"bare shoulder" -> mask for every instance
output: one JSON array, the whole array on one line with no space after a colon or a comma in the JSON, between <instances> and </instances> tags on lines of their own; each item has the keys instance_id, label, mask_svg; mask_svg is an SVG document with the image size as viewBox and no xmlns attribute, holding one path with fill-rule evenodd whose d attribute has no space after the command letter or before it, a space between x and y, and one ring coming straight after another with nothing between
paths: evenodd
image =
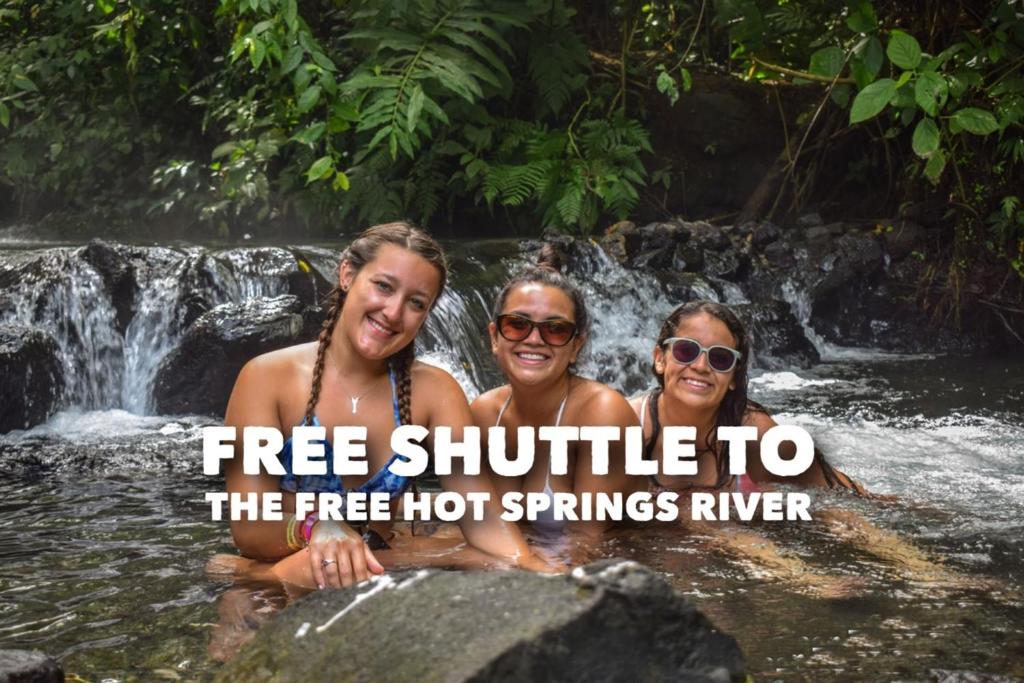
<instances>
[{"instance_id":1,"label":"bare shoulder","mask_svg":"<svg viewBox=\"0 0 1024 683\"><path fill-rule=\"evenodd\" d=\"M503 385L480 394L471 404L470 407L475 421L478 425L482 424L493 425L502 406L508 397L510 390L508 385Z\"/></svg>"},{"instance_id":2,"label":"bare shoulder","mask_svg":"<svg viewBox=\"0 0 1024 683\"><path fill-rule=\"evenodd\" d=\"M616 390L600 382L580 378L577 391L581 394L577 415L579 424L598 425L626 425L630 426L638 424L638 418L637 413L627 400Z\"/></svg>"},{"instance_id":3,"label":"bare shoulder","mask_svg":"<svg viewBox=\"0 0 1024 683\"><path fill-rule=\"evenodd\" d=\"M451 374L441 368L419 361L414 361L411 371L411 379L413 391L425 392L429 397L438 398L452 394L457 394L464 397L464 393L461 387Z\"/></svg>"},{"instance_id":4,"label":"bare shoulder","mask_svg":"<svg viewBox=\"0 0 1024 683\"><path fill-rule=\"evenodd\" d=\"M757 428L759 435L760 435L778 424L773 419L766 411L750 406L749 405L743 415L742 422L742 426L753 426Z\"/></svg>"},{"instance_id":5,"label":"bare shoulder","mask_svg":"<svg viewBox=\"0 0 1024 683\"><path fill-rule=\"evenodd\" d=\"M239 372L227 407L226 421L230 423L253 424L272 424L271 419L278 423L281 406L288 403L288 398L300 385L305 387L312 372L312 366L315 360L316 347L315 343L288 347L259 355L249 360Z\"/></svg>"}]
</instances>

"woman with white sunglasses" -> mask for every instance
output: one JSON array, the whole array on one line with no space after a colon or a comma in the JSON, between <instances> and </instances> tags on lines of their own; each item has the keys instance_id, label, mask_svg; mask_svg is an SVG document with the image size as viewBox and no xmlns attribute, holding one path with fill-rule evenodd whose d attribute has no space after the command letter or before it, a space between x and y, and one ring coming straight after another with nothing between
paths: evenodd
<instances>
[{"instance_id":1,"label":"woman with white sunglasses","mask_svg":"<svg viewBox=\"0 0 1024 683\"><path fill-rule=\"evenodd\" d=\"M747 393L750 344L742 323L726 305L698 299L678 306L662 324L654 351L653 370L660 387L630 400L643 428L645 457L660 459L662 427L670 425L695 426L698 473L693 476L660 476L652 478L652 488L686 492L697 490L733 490L749 493L774 483L847 489L865 497L869 495L861 485L829 464L817 449L813 465L797 477L779 477L766 470L756 448L747 454L747 474L736 476L729 474L728 443L717 439L718 428L729 426L754 426L759 439L776 424L764 407L749 399ZM892 564L903 574L915 579L953 584L963 578L929 558L925 553L892 532L877 527L852 511L834 508L815 511L814 518L850 543ZM811 591L832 595L848 593L850 580L819 573L797 557L783 553L765 536L744 530L704 527L712 544L725 552L754 560L778 578L790 580ZM780 452L784 459L794 454L786 451L785 445Z\"/></svg>"},{"instance_id":2,"label":"woman with white sunglasses","mask_svg":"<svg viewBox=\"0 0 1024 683\"><path fill-rule=\"evenodd\" d=\"M727 426L752 426L758 429L758 440L776 424L763 407L748 398L747 392L750 345L742 323L728 307L711 301L695 300L678 306L663 323L654 349L653 370L659 386L653 391L630 400L644 430L645 457L660 457L661 425L695 425L698 472L695 476L658 476L651 481L656 487L675 490L734 488L738 490L756 490L756 483L783 483L808 486L844 487L863 494L865 490L846 475L831 467L820 453L816 452L814 465L797 477L781 478L767 471L755 453L747 457L747 474L734 477L728 473L728 444L718 442L717 429Z\"/></svg>"}]
</instances>

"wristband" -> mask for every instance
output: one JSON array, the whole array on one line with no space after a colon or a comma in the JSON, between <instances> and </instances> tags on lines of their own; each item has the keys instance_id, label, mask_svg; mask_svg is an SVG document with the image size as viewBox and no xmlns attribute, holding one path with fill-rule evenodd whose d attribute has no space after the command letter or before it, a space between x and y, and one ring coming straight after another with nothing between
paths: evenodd
<instances>
[{"instance_id":1,"label":"wristband","mask_svg":"<svg viewBox=\"0 0 1024 683\"><path fill-rule=\"evenodd\" d=\"M302 524L301 531L301 538L303 542L303 545L308 545L311 538L314 525L319 521L319 517L317 513L313 513L307 516L306 516Z\"/></svg>"},{"instance_id":2,"label":"wristband","mask_svg":"<svg viewBox=\"0 0 1024 683\"><path fill-rule=\"evenodd\" d=\"M286 527L286 542L289 549L295 551L301 550L306 545L301 538L299 528L299 520L294 515L290 515Z\"/></svg>"}]
</instances>

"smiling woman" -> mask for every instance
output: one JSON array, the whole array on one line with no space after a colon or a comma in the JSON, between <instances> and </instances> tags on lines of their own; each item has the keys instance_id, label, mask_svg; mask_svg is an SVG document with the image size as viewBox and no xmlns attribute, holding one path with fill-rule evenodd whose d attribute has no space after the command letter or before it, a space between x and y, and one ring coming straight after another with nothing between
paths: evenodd
<instances>
[{"instance_id":1,"label":"smiling woman","mask_svg":"<svg viewBox=\"0 0 1024 683\"><path fill-rule=\"evenodd\" d=\"M580 291L560 273L560 258L551 245L544 245L537 265L512 278L500 292L488 327L492 351L509 384L482 394L471 405L474 421L485 435L491 426L507 427L507 452L519 451L518 432L520 427L561 426L613 426L622 428L638 424L626 400L609 386L574 375L572 368L586 342L590 318ZM495 476L494 481L501 495L514 490L525 494L541 492L553 504L556 492L573 494L631 492L640 488L639 480L626 474L623 442L610 443L609 475L594 475L589 442L577 442L570 445L567 474L553 475L548 444L535 438L535 466L522 477ZM561 533L567 523L552 514L552 504L532 524L535 531ZM574 527L592 535L607 527L608 521L573 522Z\"/></svg>"},{"instance_id":2,"label":"smiling woman","mask_svg":"<svg viewBox=\"0 0 1024 683\"><path fill-rule=\"evenodd\" d=\"M386 493L394 505L412 479L394 474L389 467L399 456L390 451L390 432L399 425L447 426L457 439L472 420L463 391L446 371L414 361L414 340L443 289L448 269L440 246L423 231L401 222L372 227L360 235L342 254L338 284L331 294L329 310L317 341L264 354L250 361L239 374L227 410L225 424L239 428L252 425L278 428L288 437L280 456L286 474L244 473L239 447L226 469L227 491L232 494L284 492L283 509L290 514L282 521L244 519L232 522L233 539L245 557L278 562L270 573L286 582L306 586L347 586L384 571L373 550L388 549L389 524L375 524L359 533L347 524L310 515L301 520L295 516L295 492L329 493ZM365 426L368 476L298 475L293 468L291 428L296 425ZM462 530L469 543L488 554L523 564L532 557L518 529L497 519L501 509L494 508L482 523L466 520ZM456 471L440 478L444 488L462 493L494 491L488 478ZM326 460L332 460L332 444L323 441Z\"/></svg>"}]
</instances>

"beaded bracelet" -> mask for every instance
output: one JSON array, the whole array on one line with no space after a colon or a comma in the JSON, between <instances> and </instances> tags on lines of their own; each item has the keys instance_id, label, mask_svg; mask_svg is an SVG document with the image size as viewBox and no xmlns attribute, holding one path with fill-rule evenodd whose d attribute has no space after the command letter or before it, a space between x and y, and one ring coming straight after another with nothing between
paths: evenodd
<instances>
[{"instance_id":1,"label":"beaded bracelet","mask_svg":"<svg viewBox=\"0 0 1024 683\"><path fill-rule=\"evenodd\" d=\"M311 538L314 525L319 521L319 517L317 513L313 513L305 517L301 529L301 537L303 540L305 545L308 545Z\"/></svg>"},{"instance_id":2,"label":"beaded bracelet","mask_svg":"<svg viewBox=\"0 0 1024 683\"><path fill-rule=\"evenodd\" d=\"M288 548L294 551L298 551L305 547L306 543L303 542L300 537L298 527L300 522L295 515L290 515L286 527L286 540Z\"/></svg>"}]
</instances>

